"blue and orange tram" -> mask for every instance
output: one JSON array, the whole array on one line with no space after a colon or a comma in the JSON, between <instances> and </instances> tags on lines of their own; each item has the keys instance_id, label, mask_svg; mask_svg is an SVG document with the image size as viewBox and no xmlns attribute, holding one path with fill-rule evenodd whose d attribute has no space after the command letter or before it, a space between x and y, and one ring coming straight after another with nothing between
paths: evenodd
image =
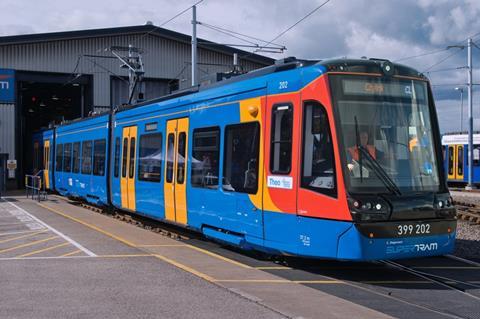
<instances>
[{"instance_id":1,"label":"blue and orange tram","mask_svg":"<svg viewBox=\"0 0 480 319\"><path fill-rule=\"evenodd\" d=\"M44 151L50 186L62 195L78 197L95 204L108 206L197 230L209 238L245 249L254 249L276 254L351 260L371 260L405 258L446 254L453 250L456 230L455 209L448 191L442 161L441 143L434 102L428 80L420 73L408 67L377 59L308 61L287 58L271 66L203 87L196 87L164 97L116 110L110 113L59 125L51 131L42 132Z\"/></svg>"}]
</instances>

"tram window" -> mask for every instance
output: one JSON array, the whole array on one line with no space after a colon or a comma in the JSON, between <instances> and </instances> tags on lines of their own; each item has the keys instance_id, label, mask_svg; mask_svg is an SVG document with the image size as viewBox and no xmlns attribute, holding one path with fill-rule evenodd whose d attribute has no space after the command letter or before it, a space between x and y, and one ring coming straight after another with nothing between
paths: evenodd
<instances>
[{"instance_id":1,"label":"tram window","mask_svg":"<svg viewBox=\"0 0 480 319\"><path fill-rule=\"evenodd\" d=\"M184 183L185 176L186 148L186 133L182 131L179 135L178 140L178 148L177 161L178 159L177 166L177 181L180 185Z\"/></svg>"},{"instance_id":2,"label":"tram window","mask_svg":"<svg viewBox=\"0 0 480 319\"><path fill-rule=\"evenodd\" d=\"M161 178L160 171L161 173L162 153L162 133L153 133L155 134L142 135L140 136L139 157L138 172L139 170L138 179L144 181L159 182Z\"/></svg>"},{"instance_id":3,"label":"tram window","mask_svg":"<svg viewBox=\"0 0 480 319\"><path fill-rule=\"evenodd\" d=\"M73 148L72 153L73 161L72 172L75 173L79 173L80 171L80 142L77 142L73 144Z\"/></svg>"},{"instance_id":4,"label":"tram window","mask_svg":"<svg viewBox=\"0 0 480 319\"><path fill-rule=\"evenodd\" d=\"M474 145L473 154L473 165L476 166L480 166L480 146L478 145Z\"/></svg>"},{"instance_id":5,"label":"tram window","mask_svg":"<svg viewBox=\"0 0 480 319\"><path fill-rule=\"evenodd\" d=\"M49 164L49 146L44 146L44 163L43 161L44 168L45 170L49 170L50 165Z\"/></svg>"},{"instance_id":6,"label":"tram window","mask_svg":"<svg viewBox=\"0 0 480 319\"><path fill-rule=\"evenodd\" d=\"M122 177L124 178L126 177L127 165L127 161L128 143L128 138L124 138L123 141L122 161Z\"/></svg>"},{"instance_id":7,"label":"tram window","mask_svg":"<svg viewBox=\"0 0 480 319\"><path fill-rule=\"evenodd\" d=\"M168 134L167 149L167 157L166 178L166 182L171 183L172 183L173 179L174 153L174 140L175 138L173 133Z\"/></svg>"},{"instance_id":8,"label":"tram window","mask_svg":"<svg viewBox=\"0 0 480 319\"><path fill-rule=\"evenodd\" d=\"M84 141L82 144L82 171L81 169L82 174L91 174L92 172L92 141Z\"/></svg>"},{"instance_id":9,"label":"tram window","mask_svg":"<svg viewBox=\"0 0 480 319\"><path fill-rule=\"evenodd\" d=\"M130 154L129 173L129 178L133 178L134 177L134 173L135 153L135 142L136 140L133 136L130 141Z\"/></svg>"},{"instance_id":10,"label":"tram window","mask_svg":"<svg viewBox=\"0 0 480 319\"><path fill-rule=\"evenodd\" d=\"M63 166L63 171L66 172L71 172L72 148L72 144L70 143L66 144L64 144Z\"/></svg>"},{"instance_id":11,"label":"tram window","mask_svg":"<svg viewBox=\"0 0 480 319\"><path fill-rule=\"evenodd\" d=\"M62 170L63 156L63 144L58 144L56 148L56 166L55 170L59 172L63 171Z\"/></svg>"},{"instance_id":12,"label":"tram window","mask_svg":"<svg viewBox=\"0 0 480 319\"><path fill-rule=\"evenodd\" d=\"M449 146L448 149L448 175L453 175L454 171L453 172L454 158L454 148L453 146Z\"/></svg>"},{"instance_id":13,"label":"tram window","mask_svg":"<svg viewBox=\"0 0 480 319\"><path fill-rule=\"evenodd\" d=\"M193 147L191 167L191 185L199 187L214 188L218 188L219 164L220 130L220 127L209 128L197 129L193 131Z\"/></svg>"},{"instance_id":14,"label":"tram window","mask_svg":"<svg viewBox=\"0 0 480 319\"><path fill-rule=\"evenodd\" d=\"M293 124L293 107L289 104L282 104L280 105L275 105L272 110L271 146L270 155L270 171L275 174L289 174L291 169L292 134Z\"/></svg>"},{"instance_id":15,"label":"tram window","mask_svg":"<svg viewBox=\"0 0 480 319\"><path fill-rule=\"evenodd\" d=\"M327 114L325 109L318 102L309 101L304 104L303 133L303 142L302 171L301 186L308 189L331 196L336 196L335 170L334 165L333 147Z\"/></svg>"},{"instance_id":16,"label":"tram window","mask_svg":"<svg viewBox=\"0 0 480 319\"><path fill-rule=\"evenodd\" d=\"M464 150L463 146L458 146L457 155L457 174L459 175L463 175L464 157Z\"/></svg>"},{"instance_id":17,"label":"tram window","mask_svg":"<svg viewBox=\"0 0 480 319\"><path fill-rule=\"evenodd\" d=\"M245 123L227 126L225 130L225 146L223 176L223 189L227 191L232 191L253 194L257 192L258 186L258 174L259 142L260 128L258 122Z\"/></svg>"},{"instance_id":18,"label":"tram window","mask_svg":"<svg viewBox=\"0 0 480 319\"><path fill-rule=\"evenodd\" d=\"M120 149L120 139L118 136L115 140L115 145L114 164L114 177L118 177L119 175L119 167Z\"/></svg>"},{"instance_id":19,"label":"tram window","mask_svg":"<svg viewBox=\"0 0 480 319\"><path fill-rule=\"evenodd\" d=\"M97 176L103 176L105 172L105 168L106 148L106 141L107 140L104 139L100 140L95 140L94 143L94 153L93 170L93 174Z\"/></svg>"}]
</instances>

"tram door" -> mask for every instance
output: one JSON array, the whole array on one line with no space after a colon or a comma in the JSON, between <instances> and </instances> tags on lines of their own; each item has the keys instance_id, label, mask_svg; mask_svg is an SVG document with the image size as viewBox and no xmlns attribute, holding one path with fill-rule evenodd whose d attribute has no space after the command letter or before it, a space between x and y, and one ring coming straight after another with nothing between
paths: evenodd
<instances>
[{"instance_id":1,"label":"tram door","mask_svg":"<svg viewBox=\"0 0 480 319\"><path fill-rule=\"evenodd\" d=\"M186 179L187 163L188 154L187 154L189 118L181 118L167 121L166 148L164 189L165 207L165 219L183 224L187 223Z\"/></svg>"},{"instance_id":2,"label":"tram door","mask_svg":"<svg viewBox=\"0 0 480 319\"><path fill-rule=\"evenodd\" d=\"M46 189L50 189L49 173L50 163L50 142L49 140L45 140L44 143L44 152L43 156L44 170L44 177L45 187Z\"/></svg>"},{"instance_id":3,"label":"tram door","mask_svg":"<svg viewBox=\"0 0 480 319\"><path fill-rule=\"evenodd\" d=\"M464 145L448 145L448 180L464 180Z\"/></svg>"},{"instance_id":4,"label":"tram door","mask_svg":"<svg viewBox=\"0 0 480 319\"><path fill-rule=\"evenodd\" d=\"M123 128L122 145L121 189L121 199L122 207L133 211L136 207L135 192L135 177L136 155L137 126L132 126Z\"/></svg>"}]
</instances>

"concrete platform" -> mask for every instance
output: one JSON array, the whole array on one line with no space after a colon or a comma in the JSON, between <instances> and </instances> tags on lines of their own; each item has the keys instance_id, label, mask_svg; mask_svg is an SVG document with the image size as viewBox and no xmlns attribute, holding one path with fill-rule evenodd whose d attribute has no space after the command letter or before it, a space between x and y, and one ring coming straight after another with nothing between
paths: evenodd
<instances>
[{"instance_id":1,"label":"concrete platform","mask_svg":"<svg viewBox=\"0 0 480 319\"><path fill-rule=\"evenodd\" d=\"M0 317L17 318L90 317L114 318L125 317L166 318L327 318L390 318L384 314L273 274L204 248L157 234L71 204L63 198L50 196L49 200L40 203L20 197L9 197L10 202L0 202L0 286L2 290L0 301ZM342 283L325 277L316 284L334 285Z\"/></svg>"}]
</instances>

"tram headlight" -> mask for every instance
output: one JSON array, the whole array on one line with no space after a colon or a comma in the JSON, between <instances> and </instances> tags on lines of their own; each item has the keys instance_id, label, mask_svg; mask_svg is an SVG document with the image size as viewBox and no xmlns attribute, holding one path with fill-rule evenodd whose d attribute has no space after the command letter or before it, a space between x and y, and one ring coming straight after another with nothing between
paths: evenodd
<instances>
[{"instance_id":1,"label":"tram headlight","mask_svg":"<svg viewBox=\"0 0 480 319\"><path fill-rule=\"evenodd\" d=\"M362 199L354 198L348 198L348 202L350 210L352 216L355 221L371 221L388 220L390 213L390 207L387 202L383 199L379 197L371 197Z\"/></svg>"},{"instance_id":2,"label":"tram headlight","mask_svg":"<svg viewBox=\"0 0 480 319\"><path fill-rule=\"evenodd\" d=\"M456 214L456 212L453 201L449 193L443 194L437 194L435 195L434 204L434 208L436 212L437 217L450 218L454 218Z\"/></svg>"}]
</instances>

